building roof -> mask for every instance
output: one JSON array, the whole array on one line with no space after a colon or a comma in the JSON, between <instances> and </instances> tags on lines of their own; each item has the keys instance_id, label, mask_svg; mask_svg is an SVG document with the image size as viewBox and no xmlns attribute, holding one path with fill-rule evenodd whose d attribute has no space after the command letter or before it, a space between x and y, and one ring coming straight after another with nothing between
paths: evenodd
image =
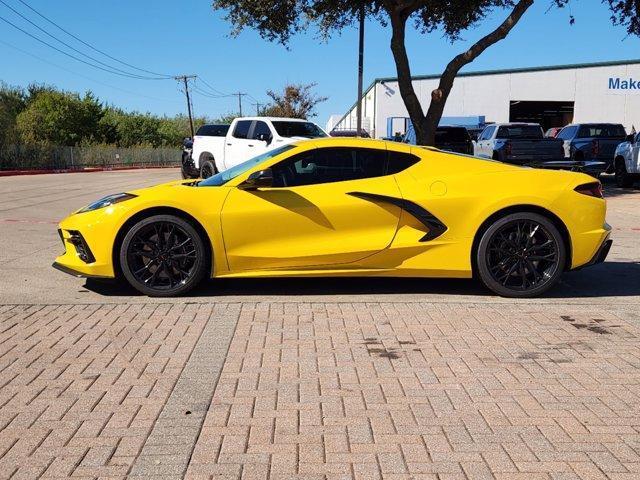
<instances>
[{"instance_id":1,"label":"building roof","mask_svg":"<svg viewBox=\"0 0 640 480\"><path fill-rule=\"evenodd\" d=\"M601 62L570 64L565 64L530 67L524 67L508 69L484 70L476 71L462 72L458 73L457 77L466 77L523 73L548 71L594 68L611 66L632 65L640 64L640 59L629 59L627 60L617 60ZM364 91L363 98L367 95L372 88L378 83L394 82L398 80L397 77L381 77L374 79ZM441 78L441 74L413 75L411 80L431 80ZM347 111L337 123L342 122L356 106L358 102L355 102Z\"/></svg>"},{"instance_id":2,"label":"building roof","mask_svg":"<svg viewBox=\"0 0 640 480\"><path fill-rule=\"evenodd\" d=\"M554 65L546 66L526 67L507 69L486 70L465 72L460 72L457 77L481 76L520 73L574 69L594 68L601 67L640 64L640 59L632 59L628 60L621 60L602 62ZM419 80L436 79L440 78L441 74L431 74L427 75L419 75L411 77L414 80ZM397 81L397 77L384 77L382 78L376 78L371 84L382 83L393 81Z\"/></svg>"}]
</instances>

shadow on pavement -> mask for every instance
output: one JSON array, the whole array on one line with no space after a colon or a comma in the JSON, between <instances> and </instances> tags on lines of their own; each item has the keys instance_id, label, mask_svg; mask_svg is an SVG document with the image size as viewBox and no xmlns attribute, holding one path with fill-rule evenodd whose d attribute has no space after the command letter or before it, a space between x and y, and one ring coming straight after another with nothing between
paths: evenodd
<instances>
[{"instance_id":1,"label":"shadow on pavement","mask_svg":"<svg viewBox=\"0 0 640 480\"><path fill-rule=\"evenodd\" d=\"M610 261L580 270L566 273L563 277L560 285L550 291L547 296L555 298L580 297L618 297L640 296L640 262Z\"/></svg>"},{"instance_id":2,"label":"shadow on pavement","mask_svg":"<svg viewBox=\"0 0 640 480\"><path fill-rule=\"evenodd\" d=\"M322 296L351 295L402 294L421 294L487 296L492 295L476 281L470 280L403 278L375 278L367 277L357 278L336 277L332 278L276 278L244 279L215 279L207 281L185 296L188 298L226 296L298 296L307 295ZM611 297L640 296L640 262L607 262L579 271L566 273L559 284L544 296L552 298ZM86 288L101 295L108 296L141 296L138 292L126 285L116 282L106 282L87 279Z\"/></svg>"},{"instance_id":3,"label":"shadow on pavement","mask_svg":"<svg viewBox=\"0 0 640 480\"><path fill-rule=\"evenodd\" d=\"M602 175L601 180L603 187L605 199L609 198L627 196L636 194L636 195L640 193L640 182L636 181L632 188L621 188L616 186L615 179L612 175Z\"/></svg>"},{"instance_id":4,"label":"shadow on pavement","mask_svg":"<svg viewBox=\"0 0 640 480\"><path fill-rule=\"evenodd\" d=\"M189 293L184 297L234 296L299 296L303 295L330 296L338 295L413 294L419 293L457 295L488 295L487 291L478 283L472 280L403 278L339 277L313 278L258 278L236 279L214 279L206 281ZM98 294L108 296L139 296L140 294L130 287L119 282L87 279L85 287Z\"/></svg>"}]
</instances>

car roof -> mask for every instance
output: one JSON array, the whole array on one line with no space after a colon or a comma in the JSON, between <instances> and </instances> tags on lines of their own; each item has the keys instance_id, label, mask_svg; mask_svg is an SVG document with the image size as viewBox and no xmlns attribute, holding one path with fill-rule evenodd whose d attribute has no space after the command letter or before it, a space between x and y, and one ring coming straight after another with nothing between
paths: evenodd
<instances>
[{"instance_id":1,"label":"car roof","mask_svg":"<svg viewBox=\"0 0 640 480\"><path fill-rule=\"evenodd\" d=\"M235 120L247 120L254 121L252 120L273 121L285 121L296 122L311 123L309 120L296 118L278 117L264 117L266 116L261 117L239 117Z\"/></svg>"},{"instance_id":2,"label":"car roof","mask_svg":"<svg viewBox=\"0 0 640 480\"><path fill-rule=\"evenodd\" d=\"M498 123L492 124L499 127L502 126L540 126L540 124L539 123L527 122L510 122L506 123Z\"/></svg>"},{"instance_id":3,"label":"car roof","mask_svg":"<svg viewBox=\"0 0 640 480\"><path fill-rule=\"evenodd\" d=\"M566 127L573 126L589 126L597 125L618 126L622 126L622 124L620 123L600 122L591 122L587 123L576 123L567 125Z\"/></svg>"}]
</instances>

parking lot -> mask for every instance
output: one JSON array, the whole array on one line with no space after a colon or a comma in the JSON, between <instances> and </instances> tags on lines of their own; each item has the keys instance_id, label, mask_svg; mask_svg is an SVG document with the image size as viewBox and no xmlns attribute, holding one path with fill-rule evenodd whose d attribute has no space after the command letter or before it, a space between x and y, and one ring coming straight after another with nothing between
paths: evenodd
<instances>
[{"instance_id":1,"label":"parking lot","mask_svg":"<svg viewBox=\"0 0 640 480\"><path fill-rule=\"evenodd\" d=\"M565 275L562 283L543 299L513 301L490 295L473 281L404 279L293 279L211 280L184 299L149 299L117 284L85 281L62 274L49 266L62 247L56 229L57 220L100 196L176 179L180 173L174 169L162 169L0 178L0 407L0 478L76 477L87 478L159 477L174 478L426 478L450 479L501 478L590 478L637 479L640 472L640 189L619 190L605 179L614 244L607 263Z\"/></svg>"}]
</instances>

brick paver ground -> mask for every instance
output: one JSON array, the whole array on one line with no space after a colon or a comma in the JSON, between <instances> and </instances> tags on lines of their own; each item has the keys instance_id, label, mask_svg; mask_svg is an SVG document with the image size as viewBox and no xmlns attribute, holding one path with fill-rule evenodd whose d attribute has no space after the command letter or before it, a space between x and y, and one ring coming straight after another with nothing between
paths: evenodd
<instances>
[{"instance_id":1,"label":"brick paver ground","mask_svg":"<svg viewBox=\"0 0 640 480\"><path fill-rule=\"evenodd\" d=\"M193 478L256 478L465 479L498 478L589 478L640 479L640 331L628 322L635 313L587 310L575 307L456 305L411 303L407 304L264 304L244 305L228 357L187 473Z\"/></svg>"},{"instance_id":2,"label":"brick paver ground","mask_svg":"<svg viewBox=\"0 0 640 480\"><path fill-rule=\"evenodd\" d=\"M75 477L122 477L128 474L153 428L206 325L210 319L227 316L234 305L126 305L0 306L0 478Z\"/></svg>"},{"instance_id":3,"label":"brick paver ground","mask_svg":"<svg viewBox=\"0 0 640 480\"><path fill-rule=\"evenodd\" d=\"M261 303L16 306L0 306L0 478L119 478L400 479L576 479L640 479L640 312L636 306L436 303L283 303Z\"/></svg>"}]
</instances>

